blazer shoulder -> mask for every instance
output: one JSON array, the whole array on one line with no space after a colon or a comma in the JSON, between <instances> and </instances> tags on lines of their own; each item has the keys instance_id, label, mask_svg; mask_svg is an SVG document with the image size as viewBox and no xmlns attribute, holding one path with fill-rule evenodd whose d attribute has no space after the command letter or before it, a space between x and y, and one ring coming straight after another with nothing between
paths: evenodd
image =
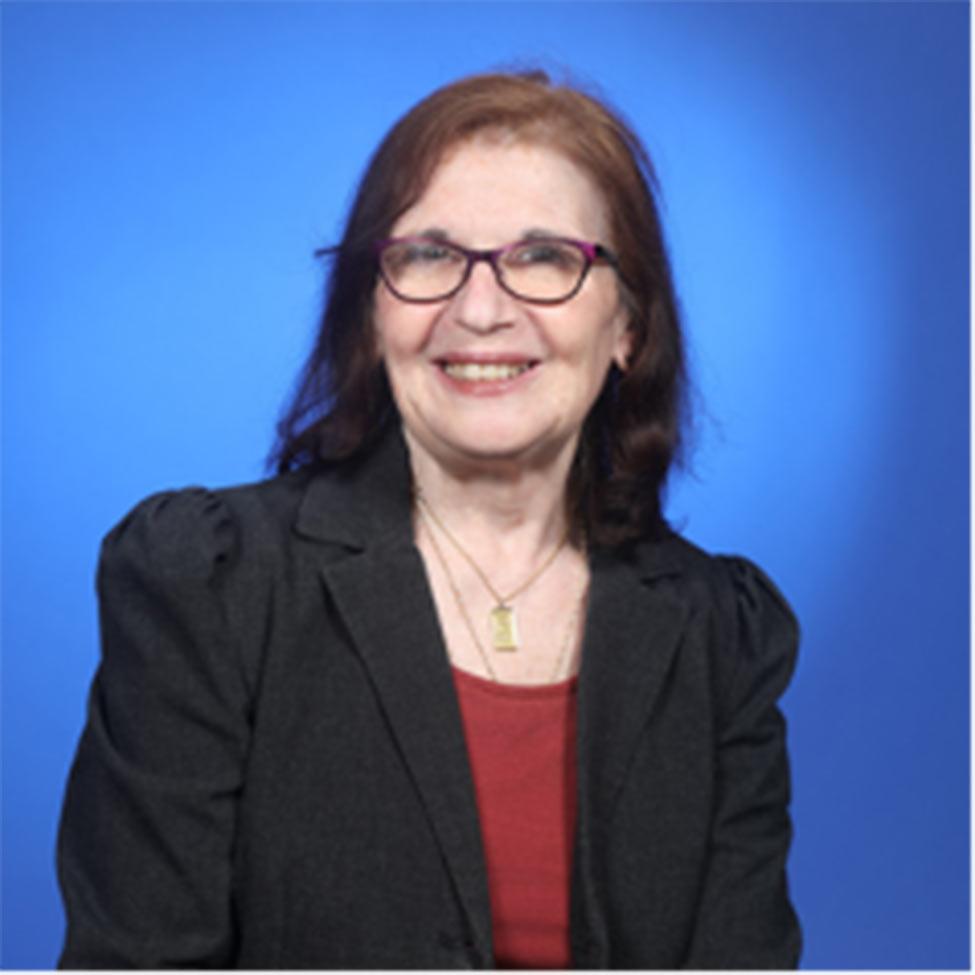
<instances>
[{"instance_id":1,"label":"blazer shoulder","mask_svg":"<svg viewBox=\"0 0 975 975\"><path fill-rule=\"evenodd\" d=\"M678 534L672 534L661 540L645 546L637 557L645 577L673 576L695 596L714 602L718 606L727 610L733 603L743 610L764 609L795 620L795 615L788 601L776 584L757 563L743 556L710 552Z\"/></svg>"},{"instance_id":2,"label":"blazer shoulder","mask_svg":"<svg viewBox=\"0 0 975 975\"><path fill-rule=\"evenodd\" d=\"M730 659L726 663L736 676L736 682L765 682L772 688L773 696L781 695L790 681L796 665L800 638L800 630L797 617L789 602L765 571L749 559L735 555L718 555L713 557L714 571L723 578L722 588L723 598L720 618L724 637L718 644Z\"/></svg>"},{"instance_id":3,"label":"blazer shoulder","mask_svg":"<svg viewBox=\"0 0 975 975\"><path fill-rule=\"evenodd\" d=\"M665 578L679 599L708 624L708 645L715 664L727 677L752 669L779 671L781 688L786 686L795 664L800 634L798 620L789 602L766 572L751 560L739 555L713 554L679 535L673 534L644 548L639 559L645 579Z\"/></svg>"},{"instance_id":4,"label":"blazer shoulder","mask_svg":"<svg viewBox=\"0 0 975 975\"><path fill-rule=\"evenodd\" d=\"M303 476L289 475L217 491L197 486L155 493L138 503L104 536L96 579L103 627L103 673L132 668L136 659L144 660L151 669L160 665L153 652L163 633L176 627L221 674L240 674L248 697L258 686L267 649L263 639L274 610L275 588L289 558L290 526L301 498ZM118 638L121 633L138 634L138 639ZM233 686L237 678L227 678L220 685ZM201 665L196 658L186 672Z\"/></svg>"},{"instance_id":5,"label":"blazer shoulder","mask_svg":"<svg viewBox=\"0 0 975 975\"><path fill-rule=\"evenodd\" d=\"M150 569L161 578L198 582L225 574L254 551L266 551L292 525L310 475L299 472L248 484L219 489L196 486L159 491L138 502L104 537L101 550L101 574L129 573L137 569Z\"/></svg>"}]
</instances>

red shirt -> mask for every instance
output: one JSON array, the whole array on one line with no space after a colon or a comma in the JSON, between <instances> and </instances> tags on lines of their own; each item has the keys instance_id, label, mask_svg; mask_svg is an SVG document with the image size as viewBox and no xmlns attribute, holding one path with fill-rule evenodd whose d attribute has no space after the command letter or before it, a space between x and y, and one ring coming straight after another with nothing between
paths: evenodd
<instances>
[{"instance_id":1,"label":"red shirt","mask_svg":"<svg viewBox=\"0 0 975 975\"><path fill-rule=\"evenodd\" d=\"M571 964L569 940L569 893L576 806L576 678L550 685L521 686L496 683L453 668L472 770L487 868L496 964L503 968L568 968Z\"/></svg>"}]
</instances>

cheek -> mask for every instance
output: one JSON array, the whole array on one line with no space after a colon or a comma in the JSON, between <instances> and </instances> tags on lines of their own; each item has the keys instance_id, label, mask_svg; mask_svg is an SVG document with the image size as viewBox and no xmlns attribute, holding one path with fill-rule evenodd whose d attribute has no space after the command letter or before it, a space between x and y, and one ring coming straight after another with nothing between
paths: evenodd
<instances>
[{"instance_id":1,"label":"cheek","mask_svg":"<svg viewBox=\"0 0 975 975\"><path fill-rule=\"evenodd\" d=\"M576 335L576 343L587 347L586 354L592 359L603 360L614 357L619 350L625 346L630 316L615 280L602 278L592 282L592 290L579 296L587 299L585 307L579 306L573 322L566 322L567 329Z\"/></svg>"},{"instance_id":2,"label":"cheek","mask_svg":"<svg viewBox=\"0 0 975 975\"><path fill-rule=\"evenodd\" d=\"M378 293L373 305L373 323L374 345L377 357L388 362L391 359L395 360L403 351L404 338L408 333L403 321L401 309L392 305L388 297Z\"/></svg>"},{"instance_id":3,"label":"cheek","mask_svg":"<svg viewBox=\"0 0 975 975\"><path fill-rule=\"evenodd\" d=\"M566 349L567 356L582 366L586 367L600 378L613 361L619 363L628 354L629 344L629 334L618 315L609 317L604 313L580 326L576 332L571 350Z\"/></svg>"},{"instance_id":4,"label":"cheek","mask_svg":"<svg viewBox=\"0 0 975 975\"><path fill-rule=\"evenodd\" d=\"M419 306L408 306L396 300L377 296L374 306L374 343L377 356L389 366L394 365L402 368L421 359L431 333L431 317L428 311Z\"/></svg>"}]
</instances>

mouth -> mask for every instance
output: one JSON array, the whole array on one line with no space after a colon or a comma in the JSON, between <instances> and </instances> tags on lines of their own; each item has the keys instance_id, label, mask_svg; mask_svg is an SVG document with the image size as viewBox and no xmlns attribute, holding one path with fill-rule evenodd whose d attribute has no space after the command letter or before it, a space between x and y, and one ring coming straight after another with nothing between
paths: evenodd
<instances>
[{"instance_id":1,"label":"mouth","mask_svg":"<svg viewBox=\"0 0 975 975\"><path fill-rule=\"evenodd\" d=\"M450 378L463 382L474 382L483 383L511 381L539 365L537 360L526 360L507 362L488 362L450 361L442 360L437 362L438 367Z\"/></svg>"}]
</instances>

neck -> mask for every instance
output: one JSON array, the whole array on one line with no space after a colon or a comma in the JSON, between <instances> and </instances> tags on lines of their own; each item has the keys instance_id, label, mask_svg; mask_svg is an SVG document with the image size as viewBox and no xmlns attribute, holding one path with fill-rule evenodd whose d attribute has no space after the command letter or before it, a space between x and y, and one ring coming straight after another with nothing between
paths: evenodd
<instances>
[{"instance_id":1,"label":"neck","mask_svg":"<svg viewBox=\"0 0 975 975\"><path fill-rule=\"evenodd\" d=\"M405 431L415 486L439 517L462 536L465 542L491 561L515 560L515 565L531 564L538 555L560 542L567 528L566 496L569 472L576 447L574 442L544 464L526 465L518 461L494 460L490 462L459 460L447 463L434 456Z\"/></svg>"}]
</instances>

